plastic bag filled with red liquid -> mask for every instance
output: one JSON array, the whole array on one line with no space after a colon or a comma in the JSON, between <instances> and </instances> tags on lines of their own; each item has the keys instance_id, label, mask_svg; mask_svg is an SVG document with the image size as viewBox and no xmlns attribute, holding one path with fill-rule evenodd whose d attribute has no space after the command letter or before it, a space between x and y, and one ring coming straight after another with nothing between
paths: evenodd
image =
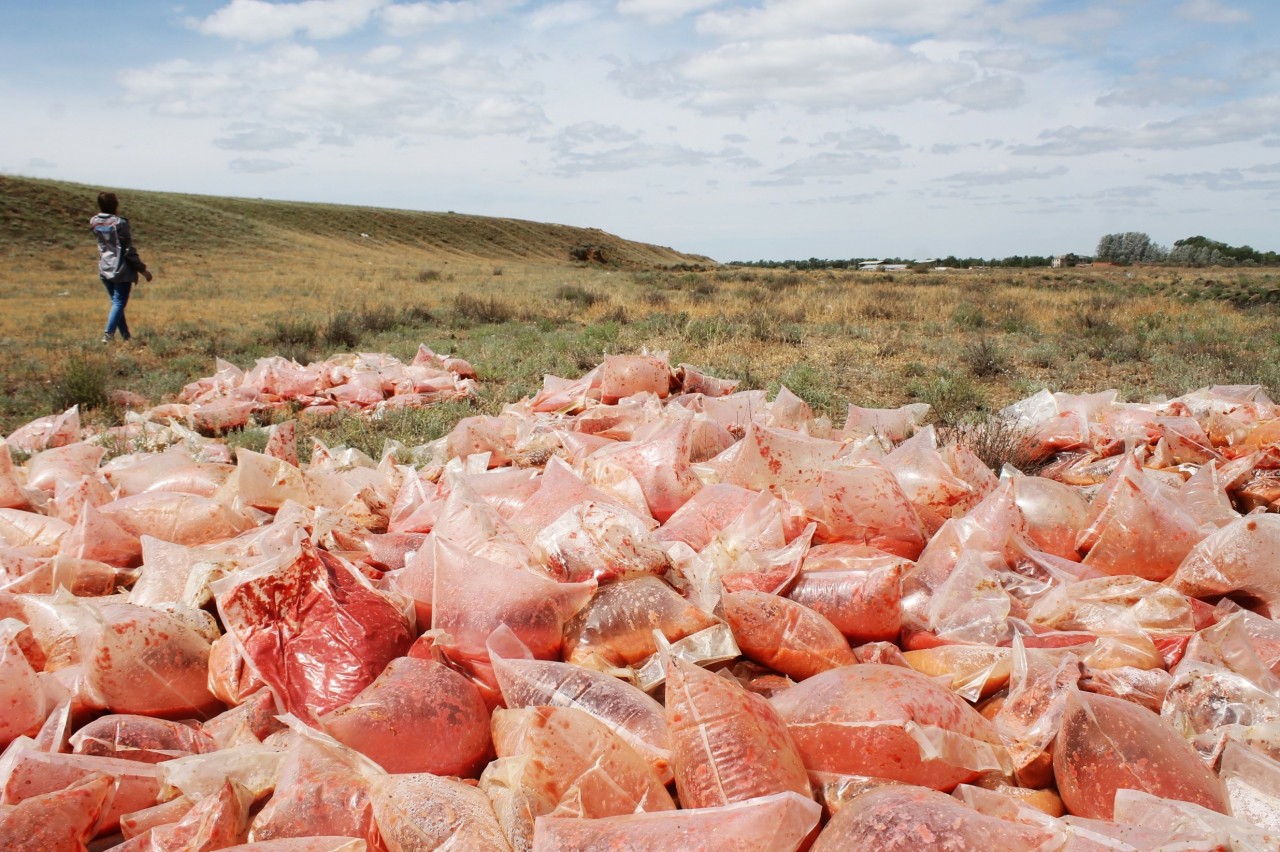
<instances>
[{"instance_id":1,"label":"plastic bag filled with red liquid","mask_svg":"<svg viewBox=\"0 0 1280 852\"><path fill-rule=\"evenodd\" d=\"M376 679L390 661L405 654L413 640L412 625L402 609L342 560L305 542L298 549L215 584L219 612L249 665L276 695L282 708L304 719L313 719L350 701Z\"/></svg>"},{"instance_id":2,"label":"plastic bag filled with red liquid","mask_svg":"<svg viewBox=\"0 0 1280 852\"><path fill-rule=\"evenodd\" d=\"M1128 701L1073 690L1068 696L1054 748L1054 772L1063 800L1072 814L1108 820L1113 813L1117 789L1135 789L1160 797L1186 801L1224 813L1228 809L1222 783L1190 744L1158 716Z\"/></svg>"}]
</instances>

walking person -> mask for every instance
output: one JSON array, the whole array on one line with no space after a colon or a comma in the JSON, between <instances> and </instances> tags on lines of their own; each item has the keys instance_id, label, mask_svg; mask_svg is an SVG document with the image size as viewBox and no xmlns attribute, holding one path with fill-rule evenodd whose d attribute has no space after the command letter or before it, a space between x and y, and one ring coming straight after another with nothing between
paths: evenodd
<instances>
[{"instance_id":1,"label":"walking person","mask_svg":"<svg viewBox=\"0 0 1280 852\"><path fill-rule=\"evenodd\" d=\"M101 212L90 219L90 225L96 237L100 256L99 263L100 277L112 302L102 341L108 344L117 330L125 342L131 339L125 313L131 290L140 275L150 282L153 278L135 249L127 220L117 215L119 203L117 196L110 192L99 192L98 205Z\"/></svg>"}]
</instances>

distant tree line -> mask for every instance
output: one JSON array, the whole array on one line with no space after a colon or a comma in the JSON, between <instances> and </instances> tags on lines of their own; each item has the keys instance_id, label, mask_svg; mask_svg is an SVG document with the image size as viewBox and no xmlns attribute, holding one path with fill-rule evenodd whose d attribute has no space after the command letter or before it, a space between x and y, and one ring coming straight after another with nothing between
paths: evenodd
<instances>
[{"instance_id":1,"label":"distant tree line","mask_svg":"<svg viewBox=\"0 0 1280 852\"><path fill-rule=\"evenodd\" d=\"M1098 261L1127 265L1137 263L1163 263L1196 266L1235 266L1280 265L1280 255L1273 251L1261 252L1247 245L1236 247L1201 236L1190 237L1176 241L1171 250L1154 242L1147 234L1139 232L1125 232L1104 235L1099 242L1095 254Z\"/></svg>"},{"instance_id":2,"label":"distant tree line","mask_svg":"<svg viewBox=\"0 0 1280 852\"><path fill-rule=\"evenodd\" d=\"M1097 261L1123 265L1139 263L1163 263L1194 266L1280 266L1280 255L1273 251L1261 252L1247 245L1236 247L1200 236L1177 240L1171 250L1154 242L1149 235L1139 232L1125 232L1104 235L1100 238L1094 258L1070 253L1062 256L1064 265L1069 266ZM1053 266L1053 256L1015 255L1002 258L962 257L951 255L929 262L928 267L969 268L1028 268ZM872 258L826 259L812 257L808 259L733 261L728 265L758 268L804 270L857 269L860 264ZM892 258L873 258L887 265L903 265L924 269L926 265L914 259Z\"/></svg>"},{"instance_id":3,"label":"distant tree line","mask_svg":"<svg viewBox=\"0 0 1280 852\"><path fill-rule=\"evenodd\" d=\"M866 258L832 259L810 258L806 260L781 260L732 261L729 265L758 268L777 268L801 270L857 269L860 264L868 260L879 260L887 265L924 266L921 262L912 259L894 258ZM1053 258L1046 256L1029 256L1015 255L1005 258L987 258L973 257L961 258L950 256L932 261L928 266L955 268L1000 267L1049 267Z\"/></svg>"}]
</instances>

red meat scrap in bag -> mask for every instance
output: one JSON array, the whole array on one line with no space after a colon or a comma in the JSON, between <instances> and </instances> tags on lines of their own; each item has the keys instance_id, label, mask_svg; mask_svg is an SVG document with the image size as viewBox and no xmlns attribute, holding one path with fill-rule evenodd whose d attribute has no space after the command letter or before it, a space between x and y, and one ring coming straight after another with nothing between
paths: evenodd
<instances>
[{"instance_id":1,"label":"red meat scrap in bag","mask_svg":"<svg viewBox=\"0 0 1280 852\"><path fill-rule=\"evenodd\" d=\"M249 570L214 584L215 598L224 624L241 648L246 661L275 694L282 709L314 724L316 717L348 703L379 676L391 660L406 654L413 641L413 624L402 608L371 585L360 573L344 561L303 541L297 550L288 551Z\"/></svg>"}]
</instances>

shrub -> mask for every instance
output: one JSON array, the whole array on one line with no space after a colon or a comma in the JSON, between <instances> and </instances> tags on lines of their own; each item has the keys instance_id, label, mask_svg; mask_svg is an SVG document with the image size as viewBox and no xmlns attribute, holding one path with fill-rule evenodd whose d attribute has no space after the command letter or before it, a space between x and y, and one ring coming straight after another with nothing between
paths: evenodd
<instances>
[{"instance_id":1,"label":"shrub","mask_svg":"<svg viewBox=\"0 0 1280 852\"><path fill-rule=\"evenodd\" d=\"M107 406L109 369L104 362L79 356L73 356L66 364L64 370L51 384L49 394L51 402L57 410L64 410L78 404L83 408L101 408Z\"/></svg>"},{"instance_id":2,"label":"shrub","mask_svg":"<svg viewBox=\"0 0 1280 852\"><path fill-rule=\"evenodd\" d=\"M312 347L317 343L320 334L315 321L304 318L277 320L273 321L269 333L268 344L273 343L285 347Z\"/></svg>"},{"instance_id":3,"label":"shrub","mask_svg":"<svg viewBox=\"0 0 1280 852\"><path fill-rule=\"evenodd\" d=\"M442 279L443 275L439 270L428 268L423 268L418 271L414 277L417 282L422 283L428 283L438 281Z\"/></svg>"},{"instance_id":4,"label":"shrub","mask_svg":"<svg viewBox=\"0 0 1280 852\"><path fill-rule=\"evenodd\" d=\"M961 353L961 360L966 364L973 375L980 378L991 378L1006 372L1010 366L1007 354L997 341L986 335L981 335L965 344Z\"/></svg>"},{"instance_id":5,"label":"shrub","mask_svg":"<svg viewBox=\"0 0 1280 852\"><path fill-rule=\"evenodd\" d=\"M1037 456L1034 443L1026 430L1020 429L998 417L990 416L983 418L964 421L940 429L939 437L945 443L954 443L963 446L972 452L997 474L1006 463L1026 474L1031 475L1036 473L1044 466L1044 459Z\"/></svg>"},{"instance_id":6,"label":"shrub","mask_svg":"<svg viewBox=\"0 0 1280 852\"><path fill-rule=\"evenodd\" d=\"M566 301L584 308L593 306L599 302L609 300L606 295L585 288L579 285L570 285L566 284L558 288L554 294L556 298Z\"/></svg>"},{"instance_id":7,"label":"shrub","mask_svg":"<svg viewBox=\"0 0 1280 852\"><path fill-rule=\"evenodd\" d=\"M907 392L911 397L930 404L934 422L940 427L949 427L973 418L986 404L985 396L980 387L964 376L941 373L929 379L920 379L908 383Z\"/></svg>"},{"instance_id":8,"label":"shrub","mask_svg":"<svg viewBox=\"0 0 1280 852\"><path fill-rule=\"evenodd\" d=\"M515 315L514 309L507 303L495 296L481 297L464 294L459 294L454 298L453 309L455 317L461 321L475 323L501 324L510 321Z\"/></svg>"}]
</instances>

